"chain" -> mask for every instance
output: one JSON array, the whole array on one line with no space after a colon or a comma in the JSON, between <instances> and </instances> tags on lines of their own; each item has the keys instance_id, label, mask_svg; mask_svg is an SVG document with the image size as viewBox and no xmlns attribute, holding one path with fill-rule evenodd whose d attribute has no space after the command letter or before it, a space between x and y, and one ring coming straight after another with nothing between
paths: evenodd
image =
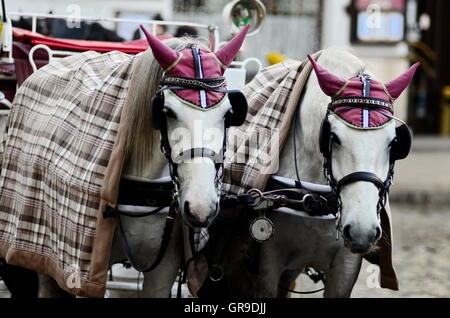
<instances>
[{"instance_id":1,"label":"chain","mask_svg":"<svg viewBox=\"0 0 450 318\"><path fill-rule=\"evenodd\" d=\"M287 206L288 202L300 204L304 203L308 199L313 196L310 194L305 194L301 200L296 200L290 199L285 195L275 194L281 192L293 192L298 194L302 192L298 189L282 189L263 192L260 189L252 188L246 193L253 196L253 203L248 205L255 207L260 206L263 202L267 203L267 206L263 208L273 208L283 206Z\"/></svg>"}]
</instances>

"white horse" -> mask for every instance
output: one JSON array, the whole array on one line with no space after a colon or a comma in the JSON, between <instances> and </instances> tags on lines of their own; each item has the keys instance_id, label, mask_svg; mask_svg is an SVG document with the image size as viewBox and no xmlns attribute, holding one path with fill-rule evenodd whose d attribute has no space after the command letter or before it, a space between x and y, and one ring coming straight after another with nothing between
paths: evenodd
<instances>
[{"instance_id":1,"label":"white horse","mask_svg":"<svg viewBox=\"0 0 450 318\"><path fill-rule=\"evenodd\" d=\"M225 269L230 294L251 297L287 297L286 290L305 267L311 267L326 274L324 297L349 297L360 270L363 255L372 249L381 236L381 230L377 207L379 199L379 189L370 182L352 182L342 187L340 193L342 205L339 229L341 235L336 239L336 219L332 217L311 217L301 213L288 214L275 211L268 211L267 216L274 223L275 233L272 238L262 243L257 261L258 265L258 274L247 272L244 265L232 265L229 270ZM285 146L280 155L280 167L277 175L291 179L297 180L294 158L298 159L299 176L301 180L319 184L327 184L322 168L324 159L319 147L319 135L331 96L345 83L342 78L349 79L364 72L375 78L362 61L346 50L335 48L331 48L323 51L317 63L336 76L331 76L326 70L318 84L318 77L312 72L306 85L304 95L299 104L300 111L296 113L298 126L292 125ZM328 119L331 128L332 172L335 179L339 181L345 176L357 171L366 171L374 174L384 181L388 173L390 165L390 146L396 136L395 120L391 120L381 128L360 130L351 128L335 115L329 115ZM385 85L395 100L408 84L415 70L416 65L409 72ZM293 129L297 129L295 138ZM298 150L295 158L294 149Z\"/></svg>"},{"instance_id":2,"label":"white horse","mask_svg":"<svg viewBox=\"0 0 450 318\"><path fill-rule=\"evenodd\" d=\"M132 70L137 73L135 82L131 84L129 93L133 99L130 113L126 116L128 131L128 159L124 166L123 178L134 180L148 181L162 178L168 174L168 161L160 148L160 135L165 131L158 131L152 124L152 112L149 108L150 102L157 92L163 73L162 66L168 72L167 64L172 66L191 53L182 50L191 50L193 42L201 50L208 52L208 48L199 42L189 38L175 38L162 42L146 32L151 48L139 56ZM160 263L154 270L144 273L143 291L141 295L145 297L169 297L178 272L184 263L183 256L183 241L182 228L183 222L191 227L208 227L217 213L220 194L220 190L217 186L217 176L216 163L212 158L204 156L184 159L177 164L177 175L179 182L179 207L182 217L176 219L167 249ZM164 90L163 118L158 119L166 121L166 130L170 146L174 154L197 147L208 148L220 154L224 145L225 121L238 113L238 108L244 105L231 104L227 99L208 110L188 106L170 90ZM124 231L135 263L144 268L153 263L160 248L167 213L163 212L140 218L121 216ZM217 53L203 53L210 54L209 66L204 65L202 71L206 79L207 67L222 70L230 64L242 44L249 27L247 27ZM57 297L65 294L49 276L40 275L41 284L39 297ZM112 247L110 262L112 264L126 259L119 235L117 230ZM208 57L202 56L203 62ZM244 112L242 122L245 117L246 107ZM171 55L175 59L170 61Z\"/></svg>"}]
</instances>

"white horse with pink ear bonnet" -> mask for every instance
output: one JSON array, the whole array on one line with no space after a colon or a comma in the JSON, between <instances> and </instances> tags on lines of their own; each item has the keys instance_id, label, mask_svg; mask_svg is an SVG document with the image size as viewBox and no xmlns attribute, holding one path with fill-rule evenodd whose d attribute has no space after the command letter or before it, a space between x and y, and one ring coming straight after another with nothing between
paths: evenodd
<instances>
[{"instance_id":1,"label":"white horse with pink ear bonnet","mask_svg":"<svg viewBox=\"0 0 450 318\"><path fill-rule=\"evenodd\" d=\"M371 252L379 253L374 248L382 235L391 236L387 195L392 179L394 162L407 156L411 146L411 137L407 126L393 115L393 102L409 84L419 64L412 66L405 74L386 84L374 80L374 75L365 69L365 64L346 50L331 48L323 50L317 62L309 57L314 69L308 80L296 114L296 123L291 128L281 155L277 175L297 181L295 158L297 162L300 180L320 184L329 184L340 199L337 217L333 215L315 217L303 212L284 212L277 210L266 210L266 216L274 223L275 231L273 237L261 244L257 259L258 267L257 274L246 271L246 265L239 264L239 270L233 268L226 278L233 281L227 285L233 287L229 294L250 297L287 297L287 290L304 268L309 267L325 273L325 297L349 297L360 270L363 256L368 258ZM398 289L395 275L387 277L381 268L381 287ZM396 128L396 120L404 124ZM392 264L387 262L389 269L393 272ZM380 245L380 253L387 245ZM387 246L390 254L391 245Z\"/></svg>"},{"instance_id":2,"label":"white horse with pink ear bonnet","mask_svg":"<svg viewBox=\"0 0 450 318\"><path fill-rule=\"evenodd\" d=\"M404 74L386 84L375 80L375 76L365 68L364 62L344 50L331 48L323 51L317 62L308 55L314 70L308 81L298 114L297 141L291 132L281 156L279 175L289 178L296 179L294 162L293 145L296 140L299 172L301 180L322 184L330 183L330 177L338 183L346 177L356 172L367 173L364 180L353 179L336 189L341 200L341 209L336 230L336 219L301 217L273 213L274 223L283 230L263 247L261 263L269 259L262 271L267 276L261 279L259 289L264 296L286 295L286 290L279 290L278 286L287 288L303 268L312 267L325 273L325 297L349 297L358 276L363 256L372 250L382 235L380 219L389 220L383 205L379 187L385 186L389 188L395 160L404 159L410 150L411 142L408 128L403 124L396 128L392 105L409 84L419 64L415 64ZM372 100L379 104L352 107L352 96L362 100L366 93L368 98L364 102ZM381 285L387 288L398 289L395 274L392 282L386 282L382 272ZM343 102L330 110L330 101ZM324 131L324 120L329 122L328 131ZM336 231L341 231L342 235L336 240ZM390 236L390 228L383 228ZM370 75L362 77L364 72ZM323 168L325 159L325 177ZM364 81L368 77L370 82Z\"/></svg>"},{"instance_id":3,"label":"white horse with pink ear bonnet","mask_svg":"<svg viewBox=\"0 0 450 318\"><path fill-rule=\"evenodd\" d=\"M173 38L162 42L142 27L151 48L136 58L134 70L138 79L128 93L135 100L127 117L128 158L122 176L130 184L136 182L157 184L167 173L167 164L177 190L170 206L177 206L183 217L172 221L175 215L167 214L167 209L155 214L137 218L121 215L119 224L122 229L122 238L116 231L111 254L110 264L126 259L122 245L126 240L126 256L132 256L131 263L140 269L152 269L144 273L143 297L168 297L178 272L184 263L182 224L192 227L207 227L217 215L221 193L221 168L226 126L241 125L246 115L247 107L238 92L227 90L223 74L238 52L248 31L248 25L218 52L213 52L195 40L188 38ZM61 292L54 282L41 274L40 296L51 297ZM171 222L174 230L168 230L167 246L160 261L155 261L163 243L162 236ZM127 211L129 215L150 208L133 204L135 211ZM131 197L136 190L123 189ZM118 206L120 211L121 201L120 189Z\"/></svg>"}]
</instances>

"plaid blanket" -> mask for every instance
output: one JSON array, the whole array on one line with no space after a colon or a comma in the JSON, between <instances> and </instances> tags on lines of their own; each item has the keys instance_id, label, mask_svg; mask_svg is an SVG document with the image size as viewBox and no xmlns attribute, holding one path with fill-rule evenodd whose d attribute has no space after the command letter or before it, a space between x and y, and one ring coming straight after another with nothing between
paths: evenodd
<instances>
[{"instance_id":1,"label":"plaid blanket","mask_svg":"<svg viewBox=\"0 0 450 318\"><path fill-rule=\"evenodd\" d=\"M248 113L245 123L239 127L231 127L228 131L228 147L225 155L223 187L226 192L240 194L252 188L264 189L270 175L276 173L278 169L278 153L282 148L290 127L294 113L304 87L312 68L311 64L306 61L301 62L293 60L288 60L264 69L248 84L242 90L247 99L249 107ZM314 56L320 56L320 52Z\"/></svg>"},{"instance_id":2,"label":"plaid blanket","mask_svg":"<svg viewBox=\"0 0 450 318\"><path fill-rule=\"evenodd\" d=\"M228 132L228 145L224 167L224 190L229 193L240 194L245 192L252 188L264 189L271 174L275 174L278 170L278 156L286 139L305 84L312 69L311 65L306 59L302 62L289 60L264 69L242 90L248 101L249 111L245 123L240 127L231 127ZM381 213L381 223L384 235L374 252L365 256L366 260L380 266L380 281L381 287L397 290L398 286L396 274L392 264L392 230L389 203ZM321 53L320 51L312 56L317 60Z\"/></svg>"},{"instance_id":3,"label":"plaid blanket","mask_svg":"<svg viewBox=\"0 0 450 318\"><path fill-rule=\"evenodd\" d=\"M29 77L17 91L4 139L0 180L0 256L6 258L7 262L44 273L53 277L62 288L76 295L92 297L103 297L115 220L102 218L102 212L107 204L114 206L123 162L124 145L121 139L121 115L127 100L127 94L131 79L131 68L136 57L118 52L103 54L89 51L52 62Z\"/></svg>"}]
</instances>

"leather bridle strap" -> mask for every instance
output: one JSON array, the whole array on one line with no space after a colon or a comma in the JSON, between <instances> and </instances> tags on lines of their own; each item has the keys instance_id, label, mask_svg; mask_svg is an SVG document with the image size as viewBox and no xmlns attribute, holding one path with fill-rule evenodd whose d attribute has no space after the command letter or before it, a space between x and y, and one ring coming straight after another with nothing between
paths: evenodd
<instances>
[{"instance_id":1,"label":"leather bridle strap","mask_svg":"<svg viewBox=\"0 0 450 318\"><path fill-rule=\"evenodd\" d=\"M183 162L185 160L193 159L197 157L208 158L212 160L213 162L217 162L223 160L223 156L213 150L209 148L202 147L199 147L195 148L188 149L178 154L174 159L173 157L173 162L178 164L179 163Z\"/></svg>"},{"instance_id":2,"label":"leather bridle strap","mask_svg":"<svg viewBox=\"0 0 450 318\"><path fill-rule=\"evenodd\" d=\"M160 263L164 256L170 241L171 236L177 212L177 207L178 203L174 200L171 204L168 216L166 218L166 222L159 251L156 258L152 264L145 268L141 267L140 265L135 262L127 239L125 233L120 216L120 212L118 215L119 235L121 239L123 248L126 255L129 261L133 268L140 272L147 272L151 271L157 267Z\"/></svg>"},{"instance_id":3,"label":"leather bridle strap","mask_svg":"<svg viewBox=\"0 0 450 318\"><path fill-rule=\"evenodd\" d=\"M350 173L338 181L336 185L338 191L340 191L342 187L351 183L358 182L370 182L374 184L379 190L383 190L385 187L384 183L378 176L373 173L369 172L362 171L358 172Z\"/></svg>"}]
</instances>

